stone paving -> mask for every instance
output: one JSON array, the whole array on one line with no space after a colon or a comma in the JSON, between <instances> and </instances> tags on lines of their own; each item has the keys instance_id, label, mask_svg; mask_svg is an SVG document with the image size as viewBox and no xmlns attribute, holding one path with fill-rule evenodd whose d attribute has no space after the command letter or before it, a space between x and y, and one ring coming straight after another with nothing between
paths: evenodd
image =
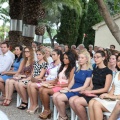
<instances>
[{"instance_id":1,"label":"stone paving","mask_svg":"<svg viewBox=\"0 0 120 120\"><path fill-rule=\"evenodd\" d=\"M9 120L40 120L40 118L38 118L38 116L41 111L41 109L39 113L35 113L34 115L31 115L26 112L26 110L20 110L17 108L16 107L16 96L17 96L15 92L13 95L13 99L11 104L10 105L10 106L5 107L7 106L0 106L0 110L2 111L8 116ZM70 113L68 109L67 112L69 115L70 117ZM51 120L53 120L52 117Z\"/></svg>"}]
</instances>

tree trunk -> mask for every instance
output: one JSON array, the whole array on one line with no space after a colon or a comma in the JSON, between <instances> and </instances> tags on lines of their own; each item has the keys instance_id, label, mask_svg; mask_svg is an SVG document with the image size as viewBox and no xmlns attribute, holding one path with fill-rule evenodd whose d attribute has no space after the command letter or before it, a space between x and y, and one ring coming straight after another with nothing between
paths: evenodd
<instances>
[{"instance_id":1,"label":"tree trunk","mask_svg":"<svg viewBox=\"0 0 120 120\"><path fill-rule=\"evenodd\" d=\"M10 8L9 13L11 19L22 20L22 16L23 2L22 0L16 0L18 1L14 0L9 0L9 4ZM9 33L9 40L10 44L12 47L13 50L15 46L21 43L21 38L22 32L20 31L10 30Z\"/></svg>"},{"instance_id":2,"label":"tree trunk","mask_svg":"<svg viewBox=\"0 0 120 120\"><path fill-rule=\"evenodd\" d=\"M38 25L38 21L39 19L43 19L43 18L45 15L45 11L42 7L41 4L42 6L41 0L23 0L23 23L26 25L37 26ZM31 45L32 40L33 42L34 36L25 36L27 35L23 36L23 41L24 45L29 46L27 45ZM29 32L29 29L28 30Z\"/></svg>"},{"instance_id":3,"label":"tree trunk","mask_svg":"<svg viewBox=\"0 0 120 120\"><path fill-rule=\"evenodd\" d=\"M51 43L51 47L54 48L54 43L56 37L57 39L57 34L53 37L52 38L51 32L51 28L48 26L46 26L47 31L50 38Z\"/></svg>"},{"instance_id":4,"label":"tree trunk","mask_svg":"<svg viewBox=\"0 0 120 120\"><path fill-rule=\"evenodd\" d=\"M120 45L120 31L119 26L115 23L108 10L106 4L105 6L105 2L102 0L95 0L98 5L100 12L104 19L106 23L112 34L115 38Z\"/></svg>"}]
</instances>

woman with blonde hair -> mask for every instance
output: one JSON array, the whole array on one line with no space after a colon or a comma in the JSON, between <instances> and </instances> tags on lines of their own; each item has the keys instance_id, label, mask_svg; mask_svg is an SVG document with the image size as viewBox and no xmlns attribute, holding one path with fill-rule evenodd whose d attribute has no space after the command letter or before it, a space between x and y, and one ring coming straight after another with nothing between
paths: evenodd
<instances>
[{"instance_id":1,"label":"woman with blonde hair","mask_svg":"<svg viewBox=\"0 0 120 120\"><path fill-rule=\"evenodd\" d=\"M52 48L48 47L47 47L43 50L45 50L45 55L47 59L49 65L51 62L53 62L53 60L51 56L52 50Z\"/></svg>"},{"instance_id":2,"label":"woman with blonde hair","mask_svg":"<svg viewBox=\"0 0 120 120\"><path fill-rule=\"evenodd\" d=\"M92 72L92 67L90 63L90 56L88 52L86 52L88 51L84 52L80 54L79 53L78 63L79 61L78 66L78 67L74 73L74 77L68 87L64 88L59 92L58 92L53 95L53 99L55 106L56 106L59 113L59 120L68 120L65 110L65 106L66 102L68 102L70 98L74 96L78 96L80 94L79 92L89 86L90 82L91 82Z\"/></svg>"}]
</instances>

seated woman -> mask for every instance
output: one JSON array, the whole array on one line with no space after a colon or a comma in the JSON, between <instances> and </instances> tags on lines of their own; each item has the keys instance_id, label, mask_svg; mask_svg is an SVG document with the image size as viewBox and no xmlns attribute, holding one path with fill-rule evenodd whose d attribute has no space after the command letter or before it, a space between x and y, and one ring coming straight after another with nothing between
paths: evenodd
<instances>
[{"instance_id":1,"label":"seated woman","mask_svg":"<svg viewBox=\"0 0 120 120\"><path fill-rule=\"evenodd\" d=\"M118 61L116 60L117 58L116 59L117 56L112 54L112 56L111 54L108 62L108 68L113 71L112 72L113 77L111 85L109 89L110 90L111 90L113 81L114 81L114 78L118 70L117 69L116 62Z\"/></svg>"},{"instance_id":2,"label":"seated woman","mask_svg":"<svg viewBox=\"0 0 120 120\"><path fill-rule=\"evenodd\" d=\"M52 49L47 47L43 50L45 50L45 55L47 59L49 65L52 61L53 63L53 60L51 56Z\"/></svg>"},{"instance_id":3,"label":"seated woman","mask_svg":"<svg viewBox=\"0 0 120 120\"><path fill-rule=\"evenodd\" d=\"M111 83L112 81L112 72L109 68L104 65L105 53L102 51L97 51L94 56L95 62L97 66L98 67L93 70L93 75L91 83L89 87L82 91L81 92L81 93L78 98L76 95L75 97L71 97L69 101L69 103L71 107L78 116L80 119L81 120L87 120L86 110L85 107L88 106L89 101L93 98L100 95L100 94L104 93L108 91Z\"/></svg>"},{"instance_id":4,"label":"seated woman","mask_svg":"<svg viewBox=\"0 0 120 120\"><path fill-rule=\"evenodd\" d=\"M52 55L52 59L55 61L48 65L48 66L46 70L46 73L44 78L40 80L42 80L42 82L45 81L44 83L48 82L52 82L51 81L56 79L57 77L58 72L61 65L61 60L60 60L62 56L62 52L61 51L56 49L57 50L53 50ZM38 104L38 91L41 86L41 83L37 83L37 79L35 82L30 82L28 86L29 86L27 90L28 90L28 94L30 98L30 107L27 111L28 113L33 114L34 114L39 107ZM44 73L42 71L41 69L40 75ZM41 76L39 76L39 79L43 77Z\"/></svg>"},{"instance_id":5,"label":"seated woman","mask_svg":"<svg viewBox=\"0 0 120 120\"><path fill-rule=\"evenodd\" d=\"M27 88L29 89L28 92L30 99L31 104L33 104L32 97L30 92L31 91L29 90L34 88L30 88L30 84L27 83L30 82L31 84L32 81L34 85L34 83L36 84L37 82L38 86L41 82L44 75L46 71L47 65L47 61L45 56L45 52L42 50L37 50L37 55L36 53L37 57L37 60L39 60L35 62L33 66L33 72L31 76L33 76L29 79L26 79L26 78L19 82L16 87L17 87L18 92L21 97L21 98L23 102L18 108L23 110L27 108L27 105L24 105L25 102L26 104L28 100L27 93ZM35 100L35 95L34 98ZM31 82L30 81L31 79Z\"/></svg>"},{"instance_id":6,"label":"seated woman","mask_svg":"<svg viewBox=\"0 0 120 120\"><path fill-rule=\"evenodd\" d=\"M115 76L113 84L111 90L107 93L105 93L99 96L99 98L95 98L90 101L89 105L90 109L89 107L90 111L90 120L102 120L103 118L103 112L112 112L118 100L120 100L120 80L119 82L120 78L120 72L117 72L116 76ZM120 54L117 58L117 65L120 69Z\"/></svg>"},{"instance_id":7,"label":"seated woman","mask_svg":"<svg viewBox=\"0 0 120 120\"><path fill-rule=\"evenodd\" d=\"M63 93L58 92L53 95L53 99L54 103L56 106L59 113L59 120L66 120L68 119L66 115L65 108L66 101L67 103L69 99L74 96L78 96L80 94L79 92L84 89L88 87L91 81L92 73L92 67L90 61L91 63L90 58L91 60L89 53L87 51L82 53L79 55L78 64L79 62L78 66L79 65L77 70L76 70L74 74L75 74L73 79L69 85L68 88L63 88L64 91L65 89L67 93L63 94ZM67 92L68 91L70 92Z\"/></svg>"},{"instance_id":8,"label":"seated woman","mask_svg":"<svg viewBox=\"0 0 120 120\"><path fill-rule=\"evenodd\" d=\"M51 117L51 112L49 104L50 100L50 96L62 89L63 87L67 87L70 83L73 77L75 68L75 61L76 63L75 55L70 51L66 52L65 51L63 61L61 65L60 69L58 73L59 74L59 78L58 78L54 81L50 83L47 85L45 86L47 87L42 87L39 89L40 93L40 98L44 107L44 111L41 113L40 113L39 117L42 119L46 119L50 117Z\"/></svg>"},{"instance_id":9,"label":"seated woman","mask_svg":"<svg viewBox=\"0 0 120 120\"><path fill-rule=\"evenodd\" d=\"M2 72L1 76L0 74L0 85L1 83L0 87L1 85L0 90L2 91L2 95L4 99L5 97L5 85L4 84L8 79L13 77L13 74L14 76L17 72L19 67L22 60L22 50L23 50L22 46L19 46L19 45L15 47L15 52L14 50L15 55L15 59L13 64L13 68L9 71L6 71Z\"/></svg>"},{"instance_id":10,"label":"seated woman","mask_svg":"<svg viewBox=\"0 0 120 120\"><path fill-rule=\"evenodd\" d=\"M30 79L30 76L33 68L32 65L33 67L34 56L32 48L28 47L25 47L24 50L24 55L23 60L20 65L19 69L15 75L14 74L13 78L8 79L6 82L5 90L6 94L5 101L4 99L3 105L6 106L7 106L11 103L13 91L14 91L14 86L16 82L17 84L19 80L20 81L25 78L28 79ZM16 89L17 90L18 90L17 86ZM22 78L21 76L22 74Z\"/></svg>"}]
</instances>

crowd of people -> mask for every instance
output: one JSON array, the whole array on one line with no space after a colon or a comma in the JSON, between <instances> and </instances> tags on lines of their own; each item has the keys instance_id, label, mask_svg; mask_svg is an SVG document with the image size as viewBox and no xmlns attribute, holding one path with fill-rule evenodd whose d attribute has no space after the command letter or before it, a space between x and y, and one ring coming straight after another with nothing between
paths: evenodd
<instances>
[{"instance_id":1,"label":"crowd of people","mask_svg":"<svg viewBox=\"0 0 120 120\"><path fill-rule=\"evenodd\" d=\"M18 109L23 110L27 109L26 112L29 114L34 114L39 108L38 97L42 103L44 110L39 114L39 118L44 119L51 118L52 111L50 108L50 98L52 95L53 102L57 109L59 113L59 120L68 120L68 117L66 113L66 103L69 103L70 108L73 110L80 120L88 120L85 107L88 107L89 114L90 120L101 120L105 119L102 112L108 112L112 113L109 120L117 120L120 114L120 71L119 73L120 67L120 55L119 51L115 50L115 46L110 44L110 48L104 48L96 46L89 45L87 50L82 43L77 48L75 44L71 46L55 43L53 50L50 46L38 45L34 41L31 47L29 46L23 47L19 45L16 46L14 51L10 51L8 42L3 42L0 46L0 88L1 94L0 99L2 107L11 105L13 92L16 90L20 96L22 101L20 106L18 106ZM30 98L30 107L28 108L28 98Z\"/></svg>"}]
</instances>

